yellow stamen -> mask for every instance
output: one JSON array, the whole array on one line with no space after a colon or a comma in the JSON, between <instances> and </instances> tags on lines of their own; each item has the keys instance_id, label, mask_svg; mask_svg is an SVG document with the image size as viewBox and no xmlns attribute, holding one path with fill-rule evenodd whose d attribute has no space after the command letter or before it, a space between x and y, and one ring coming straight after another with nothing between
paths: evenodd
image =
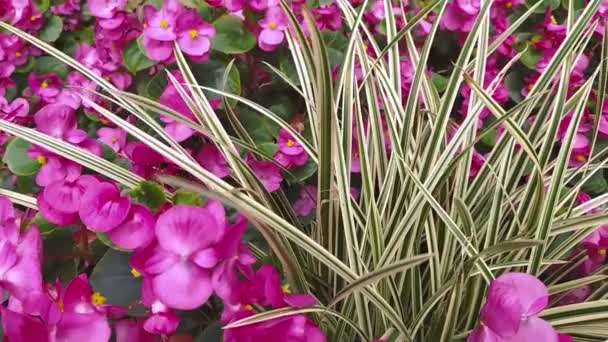
<instances>
[{"instance_id":1,"label":"yellow stamen","mask_svg":"<svg viewBox=\"0 0 608 342\"><path fill-rule=\"evenodd\" d=\"M161 19L159 23L160 27L164 29L167 29L169 25L169 24L165 19Z\"/></svg>"},{"instance_id":2,"label":"yellow stamen","mask_svg":"<svg viewBox=\"0 0 608 342\"><path fill-rule=\"evenodd\" d=\"M99 292L94 292L91 296L91 302L96 305L102 305L107 301L106 297L102 296Z\"/></svg>"},{"instance_id":3,"label":"yellow stamen","mask_svg":"<svg viewBox=\"0 0 608 342\"><path fill-rule=\"evenodd\" d=\"M290 285L288 284L282 285L282 288L283 293L287 293L285 294L291 293L290 290Z\"/></svg>"},{"instance_id":4,"label":"yellow stamen","mask_svg":"<svg viewBox=\"0 0 608 342\"><path fill-rule=\"evenodd\" d=\"M34 21L38 18L34 15L33 15L30 17L30 21Z\"/></svg>"},{"instance_id":5,"label":"yellow stamen","mask_svg":"<svg viewBox=\"0 0 608 342\"><path fill-rule=\"evenodd\" d=\"M354 152L353 155L353 159L358 159L360 156L358 152Z\"/></svg>"},{"instance_id":6,"label":"yellow stamen","mask_svg":"<svg viewBox=\"0 0 608 342\"><path fill-rule=\"evenodd\" d=\"M288 147L290 147L294 146L295 142L291 139L288 139L287 144Z\"/></svg>"},{"instance_id":7,"label":"yellow stamen","mask_svg":"<svg viewBox=\"0 0 608 342\"><path fill-rule=\"evenodd\" d=\"M527 88L530 92L532 90L535 84L534 83L530 83L531 84L528 84Z\"/></svg>"},{"instance_id":8,"label":"yellow stamen","mask_svg":"<svg viewBox=\"0 0 608 342\"><path fill-rule=\"evenodd\" d=\"M512 2L507 2L505 5L505 7L509 9L512 8L513 5Z\"/></svg>"},{"instance_id":9,"label":"yellow stamen","mask_svg":"<svg viewBox=\"0 0 608 342\"><path fill-rule=\"evenodd\" d=\"M598 252L598 254L602 255L606 255L606 251L607 253L606 249L599 249Z\"/></svg>"},{"instance_id":10,"label":"yellow stamen","mask_svg":"<svg viewBox=\"0 0 608 342\"><path fill-rule=\"evenodd\" d=\"M277 25L278 24L274 21L270 21L268 24L268 28L272 30L276 29Z\"/></svg>"},{"instance_id":11,"label":"yellow stamen","mask_svg":"<svg viewBox=\"0 0 608 342\"><path fill-rule=\"evenodd\" d=\"M148 24L147 23L143 23L143 27L145 30L148 26Z\"/></svg>"},{"instance_id":12,"label":"yellow stamen","mask_svg":"<svg viewBox=\"0 0 608 342\"><path fill-rule=\"evenodd\" d=\"M41 87L43 88L47 88L49 85L47 81L45 80L41 83Z\"/></svg>"},{"instance_id":13,"label":"yellow stamen","mask_svg":"<svg viewBox=\"0 0 608 342\"><path fill-rule=\"evenodd\" d=\"M131 274L132 274L134 278L138 278L141 277L141 273L134 268L131 269Z\"/></svg>"},{"instance_id":14,"label":"yellow stamen","mask_svg":"<svg viewBox=\"0 0 608 342\"><path fill-rule=\"evenodd\" d=\"M575 158L578 162L582 162L586 161L586 157L583 155L577 155Z\"/></svg>"},{"instance_id":15,"label":"yellow stamen","mask_svg":"<svg viewBox=\"0 0 608 342\"><path fill-rule=\"evenodd\" d=\"M100 121L102 124L107 125L109 122L110 121L104 118L101 118Z\"/></svg>"},{"instance_id":16,"label":"yellow stamen","mask_svg":"<svg viewBox=\"0 0 608 342\"><path fill-rule=\"evenodd\" d=\"M253 306L249 304L245 304L243 308L246 310L253 311Z\"/></svg>"},{"instance_id":17,"label":"yellow stamen","mask_svg":"<svg viewBox=\"0 0 608 342\"><path fill-rule=\"evenodd\" d=\"M535 34L531 39L532 42L534 43L538 42L542 40L542 36L539 34Z\"/></svg>"},{"instance_id":18,"label":"yellow stamen","mask_svg":"<svg viewBox=\"0 0 608 342\"><path fill-rule=\"evenodd\" d=\"M64 304L62 300L57 300L56 303L57 304L60 311L60 312L64 312Z\"/></svg>"},{"instance_id":19,"label":"yellow stamen","mask_svg":"<svg viewBox=\"0 0 608 342\"><path fill-rule=\"evenodd\" d=\"M118 141L118 138L114 137L110 137L112 138L110 139L112 143L114 143Z\"/></svg>"},{"instance_id":20,"label":"yellow stamen","mask_svg":"<svg viewBox=\"0 0 608 342\"><path fill-rule=\"evenodd\" d=\"M368 44L365 44L363 45L364 51L367 51L369 47Z\"/></svg>"},{"instance_id":21,"label":"yellow stamen","mask_svg":"<svg viewBox=\"0 0 608 342\"><path fill-rule=\"evenodd\" d=\"M21 57L22 55L22 53L18 51L16 52L15 53L16 58L17 57Z\"/></svg>"},{"instance_id":22,"label":"yellow stamen","mask_svg":"<svg viewBox=\"0 0 608 342\"><path fill-rule=\"evenodd\" d=\"M198 31L193 29L188 32L190 37L193 39L198 37L199 35Z\"/></svg>"},{"instance_id":23,"label":"yellow stamen","mask_svg":"<svg viewBox=\"0 0 608 342\"><path fill-rule=\"evenodd\" d=\"M555 17L553 16L552 15L550 19L552 24L557 25L557 21Z\"/></svg>"},{"instance_id":24,"label":"yellow stamen","mask_svg":"<svg viewBox=\"0 0 608 342\"><path fill-rule=\"evenodd\" d=\"M40 155L36 157L36 159L40 165L42 165L46 164L47 160L47 159L44 155Z\"/></svg>"}]
</instances>

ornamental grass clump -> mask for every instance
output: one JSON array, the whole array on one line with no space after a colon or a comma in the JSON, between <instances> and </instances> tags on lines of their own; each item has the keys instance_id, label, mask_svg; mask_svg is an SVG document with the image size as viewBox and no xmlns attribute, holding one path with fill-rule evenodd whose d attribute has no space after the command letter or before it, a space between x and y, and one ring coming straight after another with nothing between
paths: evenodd
<instances>
[{"instance_id":1,"label":"ornamental grass clump","mask_svg":"<svg viewBox=\"0 0 608 342\"><path fill-rule=\"evenodd\" d=\"M289 1L277 0L21 1L0 2L0 138L3 144L0 198L0 285L6 294L0 313L4 336L11 341L262 341L410 341L527 342L603 341L608 339L608 286L606 259L608 244L608 184L605 175L608 128L608 1L466 0L396 1L382 0Z\"/></svg>"}]
</instances>

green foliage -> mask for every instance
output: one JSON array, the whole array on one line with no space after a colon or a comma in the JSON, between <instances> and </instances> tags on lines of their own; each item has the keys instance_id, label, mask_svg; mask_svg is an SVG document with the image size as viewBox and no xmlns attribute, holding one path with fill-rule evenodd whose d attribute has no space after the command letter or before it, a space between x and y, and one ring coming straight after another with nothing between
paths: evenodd
<instances>
[{"instance_id":1,"label":"green foliage","mask_svg":"<svg viewBox=\"0 0 608 342\"><path fill-rule=\"evenodd\" d=\"M234 54L244 53L249 51L256 46L256 40L254 35L243 27L243 22L238 18L231 15L223 15L214 21L213 25L216 29L216 35L212 41L212 49L225 53Z\"/></svg>"},{"instance_id":2,"label":"green foliage","mask_svg":"<svg viewBox=\"0 0 608 342\"><path fill-rule=\"evenodd\" d=\"M94 269L89 279L92 287L94 291L98 292L107 299L107 304L124 305L126 306L134 304L140 298L141 286L141 278L136 278L133 273L128 261L131 253L117 251L113 249L109 249L97 264Z\"/></svg>"},{"instance_id":3,"label":"green foliage","mask_svg":"<svg viewBox=\"0 0 608 342\"><path fill-rule=\"evenodd\" d=\"M27 176L35 174L40 169L40 163L36 160L31 158L27 155L27 151L32 145L28 142L19 138L13 138L7 145L2 160L14 174L21 176Z\"/></svg>"},{"instance_id":4,"label":"green foliage","mask_svg":"<svg viewBox=\"0 0 608 342\"><path fill-rule=\"evenodd\" d=\"M153 210L157 210L166 200L165 192L163 188L157 183L152 181L144 181L139 183L135 188L129 191L129 194L135 202L141 203Z\"/></svg>"},{"instance_id":5,"label":"green foliage","mask_svg":"<svg viewBox=\"0 0 608 342\"><path fill-rule=\"evenodd\" d=\"M125 68L129 71L134 74L140 71L148 68L154 65L156 62L152 61L147 57L139 39L130 42L124 50L123 55L123 61Z\"/></svg>"},{"instance_id":6,"label":"green foliage","mask_svg":"<svg viewBox=\"0 0 608 342\"><path fill-rule=\"evenodd\" d=\"M63 30L63 20L58 16L53 15L46 18L44 24L42 28L38 33L38 37L42 40L48 42L55 42L60 36Z\"/></svg>"}]
</instances>

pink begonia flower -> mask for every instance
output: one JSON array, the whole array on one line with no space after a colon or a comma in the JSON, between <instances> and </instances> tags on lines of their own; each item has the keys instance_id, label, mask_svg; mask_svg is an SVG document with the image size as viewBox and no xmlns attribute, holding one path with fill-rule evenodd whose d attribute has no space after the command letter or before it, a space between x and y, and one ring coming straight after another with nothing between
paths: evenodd
<instances>
[{"instance_id":1,"label":"pink begonia flower","mask_svg":"<svg viewBox=\"0 0 608 342\"><path fill-rule=\"evenodd\" d=\"M317 203L317 187L313 185L307 185L301 189L298 199L293 203L294 212L299 216L304 217L309 215L316 209Z\"/></svg>"},{"instance_id":2,"label":"pink begonia flower","mask_svg":"<svg viewBox=\"0 0 608 342\"><path fill-rule=\"evenodd\" d=\"M204 144L201 148L196 156L196 160L200 163L203 168L220 178L226 177L230 174L230 170L228 164L220 150L216 146L212 144Z\"/></svg>"},{"instance_id":3,"label":"pink begonia flower","mask_svg":"<svg viewBox=\"0 0 608 342\"><path fill-rule=\"evenodd\" d=\"M49 102L53 100L60 92L63 85L63 81L54 73L51 73L43 75L37 75L33 72L29 74L28 81L28 85L32 91L34 95L38 96L45 101Z\"/></svg>"},{"instance_id":4,"label":"pink begonia flower","mask_svg":"<svg viewBox=\"0 0 608 342\"><path fill-rule=\"evenodd\" d=\"M305 165L308 159L308 155L301 144L285 129L281 128L278 133L277 144L279 148L277 152L274 156L274 159L285 168L288 168Z\"/></svg>"},{"instance_id":5,"label":"pink begonia flower","mask_svg":"<svg viewBox=\"0 0 608 342\"><path fill-rule=\"evenodd\" d=\"M97 131L98 140L102 142L108 146L116 152L120 152L124 147L126 143L127 137L127 132L120 128L101 127Z\"/></svg>"},{"instance_id":6,"label":"pink begonia flower","mask_svg":"<svg viewBox=\"0 0 608 342\"><path fill-rule=\"evenodd\" d=\"M144 328L144 321L140 319L126 319L117 321L114 325L115 326L116 338L116 342L157 342L156 336L148 332Z\"/></svg>"},{"instance_id":7,"label":"pink begonia flower","mask_svg":"<svg viewBox=\"0 0 608 342\"><path fill-rule=\"evenodd\" d=\"M327 29L333 31L339 31L342 25L341 16L341 12L338 6L335 2L328 4L323 4L318 7L312 10L313 16L314 14L315 21L318 26L319 30L323 30Z\"/></svg>"},{"instance_id":8,"label":"pink begonia flower","mask_svg":"<svg viewBox=\"0 0 608 342\"><path fill-rule=\"evenodd\" d=\"M101 182L88 187L82 197L79 209L79 215L82 222L91 230L97 232L108 232L123 223L129 214L131 207L131 201L128 197L122 196L118 187L111 183L105 182Z\"/></svg>"},{"instance_id":9,"label":"pink begonia flower","mask_svg":"<svg viewBox=\"0 0 608 342\"><path fill-rule=\"evenodd\" d=\"M63 225L74 223L78 217L78 213L82 197L86 189L99 182L95 177L88 175L83 175L74 180L68 180L64 179L53 182L46 186L40 194L38 198L38 203L40 212L45 219L52 223Z\"/></svg>"},{"instance_id":10,"label":"pink begonia flower","mask_svg":"<svg viewBox=\"0 0 608 342\"><path fill-rule=\"evenodd\" d=\"M585 261L583 265L583 273L587 275L593 272L600 266L604 264L606 260L606 252L608 249L608 226L604 225L598 228L582 240L581 243L582 247L586 249L588 258Z\"/></svg>"},{"instance_id":11,"label":"pink begonia flower","mask_svg":"<svg viewBox=\"0 0 608 342\"><path fill-rule=\"evenodd\" d=\"M39 317L29 316L26 312L22 312L19 305L11 305L7 308L1 307L3 324L5 335L12 341L18 342L35 341L40 342L71 341L108 342L111 336L111 330L106 318L106 311L103 305L105 298L98 293L93 293L87 279L86 275L80 275L71 280L65 289L61 289L61 284L57 283L55 287L50 288L47 295L39 299Z\"/></svg>"},{"instance_id":12,"label":"pink begonia flower","mask_svg":"<svg viewBox=\"0 0 608 342\"><path fill-rule=\"evenodd\" d=\"M285 36L284 32L288 27L288 21L281 8L277 6L268 8L263 19L258 22L259 25L262 29L258 36L258 46L265 51L272 51L278 47L283 41Z\"/></svg>"},{"instance_id":13,"label":"pink begonia flower","mask_svg":"<svg viewBox=\"0 0 608 342\"><path fill-rule=\"evenodd\" d=\"M196 57L198 62L206 58L210 49L211 39L216 33L215 28L210 24L204 21L200 16L196 10L188 10L179 16L176 25L177 37L177 41L180 48L184 53L192 57Z\"/></svg>"},{"instance_id":14,"label":"pink begonia flower","mask_svg":"<svg viewBox=\"0 0 608 342\"><path fill-rule=\"evenodd\" d=\"M111 18L116 12L124 10L127 4L127 0L89 0L88 3L89 9L92 15L99 18L103 18L107 19Z\"/></svg>"},{"instance_id":15,"label":"pink begonia flower","mask_svg":"<svg viewBox=\"0 0 608 342\"><path fill-rule=\"evenodd\" d=\"M86 132L77 128L75 112L73 108L62 104L50 104L43 107L34 114L34 120L37 130L52 137L64 140L71 143L76 144L83 142L87 137Z\"/></svg>"},{"instance_id":16,"label":"pink begonia flower","mask_svg":"<svg viewBox=\"0 0 608 342\"><path fill-rule=\"evenodd\" d=\"M29 113L29 102L22 98L16 98L10 103L4 98L0 96L0 118L8 121L15 122L27 117Z\"/></svg>"},{"instance_id":17,"label":"pink begonia flower","mask_svg":"<svg viewBox=\"0 0 608 342\"><path fill-rule=\"evenodd\" d=\"M516 342L535 341L558 342L557 333L550 324L536 316L548 305L549 295L548 290L544 284L535 277L524 273L505 273L492 281L488 290L486 302L481 311L481 324L467 337L467 342Z\"/></svg>"},{"instance_id":18,"label":"pink begonia flower","mask_svg":"<svg viewBox=\"0 0 608 342\"><path fill-rule=\"evenodd\" d=\"M143 177L147 178L154 173L156 168L164 161L163 157L157 152L142 142L136 141L126 143L123 150L131 162L132 164L131 171Z\"/></svg>"},{"instance_id":19,"label":"pink begonia flower","mask_svg":"<svg viewBox=\"0 0 608 342\"><path fill-rule=\"evenodd\" d=\"M0 288L4 289L11 295L24 302L32 298L37 294L42 292L41 263L42 244L40 235L38 230L35 226L31 226L24 234L20 236L19 229L16 222L16 214L11 202L5 196L0 196Z\"/></svg>"},{"instance_id":20,"label":"pink begonia flower","mask_svg":"<svg viewBox=\"0 0 608 342\"><path fill-rule=\"evenodd\" d=\"M108 232L108 236L113 243L122 248L129 249L135 249L147 246L154 238L154 227L156 219L152 213L147 207L137 204L133 204L129 214L125 220L118 226Z\"/></svg>"},{"instance_id":21,"label":"pink begonia flower","mask_svg":"<svg viewBox=\"0 0 608 342\"><path fill-rule=\"evenodd\" d=\"M174 332L177 328L179 323L179 318L175 312L171 310L166 306L159 301L157 301L152 304L151 309L152 314L145 320L143 328L146 331L153 334L166 334Z\"/></svg>"},{"instance_id":22,"label":"pink begonia flower","mask_svg":"<svg viewBox=\"0 0 608 342\"><path fill-rule=\"evenodd\" d=\"M247 3L248 7L255 11L260 12L262 12L267 9L271 7L279 6L279 1L277 0L247 0Z\"/></svg>"},{"instance_id":23,"label":"pink begonia flower","mask_svg":"<svg viewBox=\"0 0 608 342\"><path fill-rule=\"evenodd\" d=\"M186 310L197 308L208 300L213 291L210 271L219 260L214 246L222 239L226 222L225 212L222 204L211 199L204 207L181 205L174 206L160 215L156 223L155 230L158 246L148 248L148 252L143 252L141 271L152 277L152 285L155 296L164 304L172 308Z\"/></svg>"},{"instance_id":24,"label":"pink begonia flower","mask_svg":"<svg viewBox=\"0 0 608 342\"><path fill-rule=\"evenodd\" d=\"M252 158L248 158L247 164L251 167L253 172L258 178L266 190L266 191L271 192L277 191L280 187L283 178L281 174L281 169L276 165L272 162L263 160L256 160Z\"/></svg>"},{"instance_id":25,"label":"pink begonia flower","mask_svg":"<svg viewBox=\"0 0 608 342\"><path fill-rule=\"evenodd\" d=\"M455 0L447 5L445 9L444 14L441 18L440 26L444 29L450 31L469 32L471 29L475 21L480 9L480 0Z\"/></svg>"},{"instance_id":26,"label":"pink begonia flower","mask_svg":"<svg viewBox=\"0 0 608 342\"><path fill-rule=\"evenodd\" d=\"M159 98L159 102L164 105L183 115L189 119L194 120L195 116L186 103L175 86L168 77L167 79L167 86L163 91ZM184 141L189 138L194 134L194 130L187 125L176 121L172 118L162 114L160 118L162 122L166 123L165 130L167 134L179 142ZM180 71L173 71L172 76L181 84L185 83L185 80ZM187 89L184 89L188 95L191 95Z\"/></svg>"},{"instance_id":27,"label":"pink begonia flower","mask_svg":"<svg viewBox=\"0 0 608 342\"><path fill-rule=\"evenodd\" d=\"M485 160L484 156L475 150L473 150L471 163L470 166L469 176L471 177L475 177L481 169L483 166L485 162Z\"/></svg>"},{"instance_id":28,"label":"pink begonia flower","mask_svg":"<svg viewBox=\"0 0 608 342\"><path fill-rule=\"evenodd\" d=\"M561 333L559 334L558 335L558 342L574 342L574 339L570 336L566 334Z\"/></svg>"},{"instance_id":29,"label":"pink begonia flower","mask_svg":"<svg viewBox=\"0 0 608 342\"><path fill-rule=\"evenodd\" d=\"M44 149L34 145L28 149L27 154L30 158L37 160L41 167L38 172L35 179L37 185L44 187L56 181L63 180L74 181L80 176L82 167L78 164L69 160L54 154Z\"/></svg>"}]
</instances>

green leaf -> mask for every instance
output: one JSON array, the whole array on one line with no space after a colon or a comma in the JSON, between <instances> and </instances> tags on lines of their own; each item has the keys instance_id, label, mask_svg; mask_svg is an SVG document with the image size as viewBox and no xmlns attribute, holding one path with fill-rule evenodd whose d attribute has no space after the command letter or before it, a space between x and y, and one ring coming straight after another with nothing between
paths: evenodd
<instances>
[{"instance_id":1,"label":"green leaf","mask_svg":"<svg viewBox=\"0 0 608 342\"><path fill-rule=\"evenodd\" d=\"M279 148L277 144L273 143L262 143L257 146L260 151L261 152L266 156L270 158L272 158Z\"/></svg>"},{"instance_id":2,"label":"green leaf","mask_svg":"<svg viewBox=\"0 0 608 342\"><path fill-rule=\"evenodd\" d=\"M432 81L434 85L438 92L442 92L446 90L448 79L445 77L437 73L433 73L432 76Z\"/></svg>"},{"instance_id":3,"label":"green leaf","mask_svg":"<svg viewBox=\"0 0 608 342\"><path fill-rule=\"evenodd\" d=\"M90 277L90 283L94 291L98 292L107 299L107 304L124 305L131 305L138 301L140 297L141 283L141 278L137 278L133 275L131 267L129 265L129 258L132 253L121 252L110 248L95 267Z\"/></svg>"},{"instance_id":4,"label":"green leaf","mask_svg":"<svg viewBox=\"0 0 608 342\"><path fill-rule=\"evenodd\" d=\"M521 62L528 68L534 70L536 70L536 66L538 62L538 61L541 57L541 53L535 49L531 47L529 47L522 55L520 59Z\"/></svg>"},{"instance_id":5,"label":"green leaf","mask_svg":"<svg viewBox=\"0 0 608 342\"><path fill-rule=\"evenodd\" d=\"M34 2L39 12L43 14L44 13L49 9L50 5L50 0L34 0Z\"/></svg>"},{"instance_id":6,"label":"green leaf","mask_svg":"<svg viewBox=\"0 0 608 342\"><path fill-rule=\"evenodd\" d=\"M205 63L200 63L192 65L192 70L200 86L206 86L215 89L219 89L232 94L239 95L241 94L241 83L239 70L233 65L230 70L227 77L226 83L224 86L224 75L229 64L226 60L219 58L213 58ZM221 96L209 92L205 92L209 99L214 99L221 98ZM232 108L236 104L236 100L230 99L226 99Z\"/></svg>"},{"instance_id":7,"label":"green leaf","mask_svg":"<svg viewBox=\"0 0 608 342\"><path fill-rule=\"evenodd\" d=\"M167 81L164 73L160 72L155 75L155 76L151 78L147 77L141 81L142 87L139 92L141 95L151 99L157 100L159 98L166 86Z\"/></svg>"},{"instance_id":8,"label":"green leaf","mask_svg":"<svg viewBox=\"0 0 608 342\"><path fill-rule=\"evenodd\" d=\"M291 173L287 177L290 182L302 182L314 175L317 170L317 165L309 158L306 164L302 166L294 168L288 171Z\"/></svg>"},{"instance_id":9,"label":"green leaf","mask_svg":"<svg viewBox=\"0 0 608 342\"><path fill-rule=\"evenodd\" d=\"M38 161L31 158L27 155L27 151L32 145L28 142L19 138L13 138L8 144L2 160L7 164L11 172L20 176L27 176L35 174L40 169L40 164Z\"/></svg>"},{"instance_id":10,"label":"green leaf","mask_svg":"<svg viewBox=\"0 0 608 342\"><path fill-rule=\"evenodd\" d=\"M602 194L608 192L608 182L607 182L603 171L597 171L582 187L583 191L595 194Z\"/></svg>"},{"instance_id":11,"label":"green leaf","mask_svg":"<svg viewBox=\"0 0 608 342\"><path fill-rule=\"evenodd\" d=\"M198 193L191 192L180 190L179 190L174 193L173 198L173 203L176 205L181 204L186 205L201 206L203 205L203 201L201 197Z\"/></svg>"},{"instance_id":12,"label":"green leaf","mask_svg":"<svg viewBox=\"0 0 608 342\"><path fill-rule=\"evenodd\" d=\"M43 217L42 217L39 212L34 218L33 220L41 234L42 236L47 235L52 233L57 227L58 226L54 224L49 222Z\"/></svg>"},{"instance_id":13,"label":"green leaf","mask_svg":"<svg viewBox=\"0 0 608 342\"><path fill-rule=\"evenodd\" d=\"M219 322L215 322L203 330L194 340L194 342L221 342L222 340L223 333L221 325Z\"/></svg>"},{"instance_id":14,"label":"green leaf","mask_svg":"<svg viewBox=\"0 0 608 342\"><path fill-rule=\"evenodd\" d=\"M59 77L64 78L66 77L69 71L66 65L55 58L48 56L43 56L37 58L35 67L34 68L37 74L43 74L54 73L58 75Z\"/></svg>"},{"instance_id":15,"label":"green leaf","mask_svg":"<svg viewBox=\"0 0 608 342\"><path fill-rule=\"evenodd\" d=\"M226 14L214 21L213 24L217 32L212 41L212 49L229 54L236 54L248 52L255 47L256 42L256 38L250 31L245 29L241 20L234 16Z\"/></svg>"},{"instance_id":16,"label":"green leaf","mask_svg":"<svg viewBox=\"0 0 608 342\"><path fill-rule=\"evenodd\" d=\"M137 185L134 189L129 192L130 196L137 202L146 205L149 209L155 210L159 208L166 200L164 189L157 183L152 181L143 181Z\"/></svg>"},{"instance_id":17,"label":"green leaf","mask_svg":"<svg viewBox=\"0 0 608 342\"><path fill-rule=\"evenodd\" d=\"M97 234L96 232L97 239L104 245L112 249L123 252L129 252L129 250L119 247L112 242L109 238L107 234L107 233L98 232Z\"/></svg>"},{"instance_id":18,"label":"green leaf","mask_svg":"<svg viewBox=\"0 0 608 342\"><path fill-rule=\"evenodd\" d=\"M523 75L519 72L515 71L506 75L505 80L505 84L509 92L509 96L513 101L520 102L524 99L521 93L521 89L523 88L524 84L523 79Z\"/></svg>"},{"instance_id":19,"label":"green leaf","mask_svg":"<svg viewBox=\"0 0 608 342\"><path fill-rule=\"evenodd\" d=\"M123 61L125 68L129 71L134 74L140 71L149 68L157 63L153 61L147 57L143 48L139 42L139 39L137 39L128 44L123 53Z\"/></svg>"},{"instance_id":20,"label":"green leaf","mask_svg":"<svg viewBox=\"0 0 608 342\"><path fill-rule=\"evenodd\" d=\"M53 15L46 19L42 28L37 35L38 38L46 42L55 42L60 36L63 30L63 20L58 16Z\"/></svg>"},{"instance_id":21,"label":"green leaf","mask_svg":"<svg viewBox=\"0 0 608 342\"><path fill-rule=\"evenodd\" d=\"M585 4L585 0L573 0L574 9L577 10L584 8ZM570 0L561 0L561 4L563 8L567 10L568 8L568 1Z\"/></svg>"},{"instance_id":22,"label":"green leaf","mask_svg":"<svg viewBox=\"0 0 608 342\"><path fill-rule=\"evenodd\" d=\"M547 8L550 7L553 9L558 9L560 6L560 0L542 0L543 3L533 12L538 13L544 13ZM532 6L538 2L538 0L525 0L525 3L527 7L531 7Z\"/></svg>"},{"instance_id":23,"label":"green leaf","mask_svg":"<svg viewBox=\"0 0 608 342\"><path fill-rule=\"evenodd\" d=\"M57 229L43 236L43 244L44 262L43 269L44 279L48 281L54 281L58 278L64 283L68 282L77 272L77 260L73 258L75 243L72 228L64 227L61 229Z\"/></svg>"}]
</instances>

